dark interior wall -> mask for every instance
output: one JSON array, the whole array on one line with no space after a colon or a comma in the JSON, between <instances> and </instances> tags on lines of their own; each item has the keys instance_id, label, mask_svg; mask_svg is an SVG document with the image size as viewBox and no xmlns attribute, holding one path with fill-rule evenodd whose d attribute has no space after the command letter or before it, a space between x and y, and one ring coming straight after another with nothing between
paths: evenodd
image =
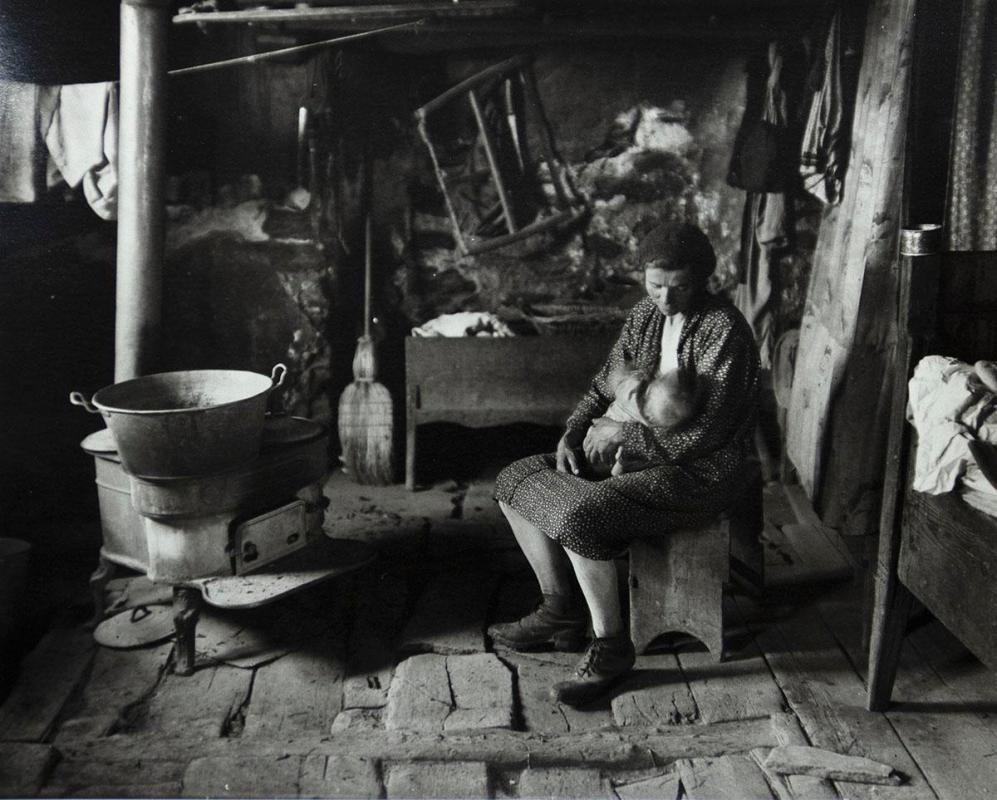
<instances>
[{"instance_id":1,"label":"dark interior wall","mask_svg":"<svg viewBox=\"0 0 997 800\"><path fill-rule=\"evenodd\" d=\"M374 223L375 308L383 335L384 380L401 394L401 338L409 327L443 311L493 307L503 295L502 283L543 285L543 267L525 276L518 271L519 260L464 264L455 282L474 285L476 275L487 275L490 294L457 295L440 302L409 302L413 275L421 288L438 278L439 269L418 263L411 249L412 219L429 197L441 209L426 151L414 128L412 111L462 78L522 48L414 52L383 49L371 42L331 51L321 58L308 57L221 70L171 81L170 173L207 170L216 202L221 188L249 172L261 177L264 197L279 202L297 181L301 158L296 133L298 107L308 105L314 117L324 108L330 113L317 148L331 158L331 173L319 164L330 219L322 257L326 262L329 317L326 337L333 342L333 395L350 379L349 362L361 323L363 162L369 162L371 181L370 207ZM532 47L539 87L560 153L570 165L584 165L586 154L604 142L617 115L639 105L681 109L693 144L684 158L684 182L671 199L610 220L617 226L649 225L654 214L666 212L694 217L711 233L720 258L720 283L733 284L744 195L725 183L730 153L744 109L745 64L758 49L758 42L650 42L643 40ZM175 64L196 63L326 37L238 27L209 32L184 31L173 50ZM191 252L190 261L224 261L225 245L214 242L211 260ZM552 267L558 279L580 285L577 274ZM230 253L237 262L246 246L233 241ZM553 285L542 292L550 299L565 288ZM261 285L250 280L233 300ZM601 276L618 268L602 259ZM634 265L620 261L619 272L632 271ZM196 333L212 337L207 325Z\"/></svg>"},{"instance_id":2,"label":"dark interior wall","mask_svg":"<svg viewBox=\"0 0 997 800\"><path fill-rule=\"evenodd\" d=\"M416 52L386 51L368 43L318 61L308 58L224 70L170 81L169 173L206 175L210 203L229 203L220 190L250 172L262 178L263 201L280 201L297 182L297 108L328 103L340 137L330 211L317 248L310 219L286 242L253 243L228 230L194 242L168 255L169 290L167 368L220 367L267 369L275 359L290 357L311 373L327 404L309 410L327 416L350 375L350 362L361 323L361 168L365 152L371 160L376 312L381 320L383 381L401 398L401 337L415 320L404 313L397 275L414 270L409 244L414 202L435 188L424 148L413 130L411 111L472 71L518 51L514 48ZM69 389L92 391L112 381L114 225L99 222L78 200L54 211L40 206L4 210L4 318L4 409L16 409L7 457L4 508L23 515L69 513L94 508L90 466L77 450L79 439L98 422L64 402ZM690 182L669 207L681 210L691 197L717 247L728 285L736 256L744 193L725 185L730 150L744 110L745 66L759 44L728 39L698 42L619 41L534 47L539 87L561 154L575 166L604 141L617 114L640 104L685 108L685 124L695 144L688 157ZM196 63L292 43L283 32L230 28L208 35L192 30L174 42L173 65Z\"/></svg>"}]
</instances>

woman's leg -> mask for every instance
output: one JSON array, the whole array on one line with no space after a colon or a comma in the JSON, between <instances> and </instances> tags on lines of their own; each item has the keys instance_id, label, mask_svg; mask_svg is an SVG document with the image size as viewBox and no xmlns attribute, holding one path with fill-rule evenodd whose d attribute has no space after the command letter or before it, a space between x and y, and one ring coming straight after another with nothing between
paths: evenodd
<instances>
[{"instance_id":1,"label":"woman's leg","mask_svg":"<svg viewBox=\"0 0 997 800\"><path fill-rule=\"evenodd\" d=\"M578 664L572 677L553 686L550 694L554 701L574 706L583 705L599 697L631 671L635 662L634 648L623 622L620 606L616 566L613 560L596 560L585 558L569 550L567 551L590 611L595 636L587 651Z\"/></svg>"},{"instance_id":2,"label":"woman's leg","mask_svg":"<svg viewBox=\"0 0 997 800\"><path fill-rule=\"evenodd\" d=\"M542 592L546 595L569 596L574 595L574 583L571 564L566 556L563 548L540 531L537 527L509 505L500 501L499 506L511 526L515 538L536 576Z\"/></svg>"},{"instance_id":3,"label":"woman's leg","mask_svg":"<svg viewBox=\"0 0 997 800\"><path fill-rule=\"evenodd\" d=\"M571 563L560 545L546 537L535 525L501 500L500 507L509 521L517 541L534 571L543 594L542 603L531 613L516 621L492 624L487 631L494 642L516 650L532 650L541 649L574 650L581 649L589 619L575 598L576 592Z\"/></svg>"},{"instance_id":4,"label":"woman's leg","mask_svg":"<svg viewBox=\"0 0 997 800\"><path fill-rule=\"evenodd\" d=\"M567 549L566 551L591 615L594 636L598 638L614 637L623 633L624 627L620 603L616 563L612 560L596 560L585 558Z\"/></svg>"}]
</instances>

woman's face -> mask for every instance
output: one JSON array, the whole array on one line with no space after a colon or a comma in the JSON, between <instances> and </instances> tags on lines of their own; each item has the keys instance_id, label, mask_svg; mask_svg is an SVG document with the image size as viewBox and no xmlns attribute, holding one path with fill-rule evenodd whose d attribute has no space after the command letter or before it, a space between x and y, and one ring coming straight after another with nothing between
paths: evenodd
<instances>
[{"instance_id":1,"label":"woman's face","mask_svg":"<svg viewBox=\"0 0 997 800\"><path fill-rule=\"evenodd\" d=\"M686 312L690 306L693 299L703 286L691 268L668 270L658 267L652 267L645 270L645 287L649 296L663 315L668 316Z\"/></svg>"}]
</instances>

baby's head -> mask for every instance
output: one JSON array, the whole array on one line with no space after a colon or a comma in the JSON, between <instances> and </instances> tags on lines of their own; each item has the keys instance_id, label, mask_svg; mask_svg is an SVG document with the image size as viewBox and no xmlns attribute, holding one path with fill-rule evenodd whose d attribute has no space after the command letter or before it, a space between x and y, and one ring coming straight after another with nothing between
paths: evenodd
<instances>
[{"instance_id":1,"label":"baby's head","mask_svg":"<svg viewBox=\"0 0 997 800\"><path fill-rule=\"evenodd\" d=\"M640 404L641 412L650 424L659 427L673 427L691 418L696 412L699 399L695 379L691 374L672 370L650 381L643 392Z\"/></svg>"}]
</instances>

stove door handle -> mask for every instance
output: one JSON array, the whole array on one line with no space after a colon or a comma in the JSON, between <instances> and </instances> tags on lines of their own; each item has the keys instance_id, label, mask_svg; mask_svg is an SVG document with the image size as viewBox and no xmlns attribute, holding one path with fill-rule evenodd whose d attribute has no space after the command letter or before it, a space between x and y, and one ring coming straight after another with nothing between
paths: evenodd
<instances>
[{"instance_id":1,"label":"stove door handle","mask_svg":"<svg viewBox=\"0 0 997 800\"><path fill-rule=\"evenodd\" d=\"M78 391L70 392L69 400L72 405L83 407L87 412L94 414L98 414L101 412L97 408Z\"/></svg>"}]
</instances>

